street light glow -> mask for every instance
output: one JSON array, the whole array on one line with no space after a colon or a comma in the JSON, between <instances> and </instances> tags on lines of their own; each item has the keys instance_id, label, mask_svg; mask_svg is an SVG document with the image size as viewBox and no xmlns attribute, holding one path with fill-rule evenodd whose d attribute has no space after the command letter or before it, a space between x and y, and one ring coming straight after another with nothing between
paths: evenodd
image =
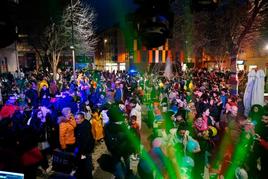
<instances>
[{"instance_id":1,"label":"street light glow","mask_svg":"<svg viewBox=\"0 0 268 179\"><path fill-rule=\"evenodd\" d=\"M107 43L108 40L106 39L104 39L104 43Z\"/></svg>"},{"instance_id":2,"label":"street light glow","mask_svg":"<svg viewBox=\"0 0 268 179\"><path fill-rule=\"evenodd\" d=\"M268 44L266 44L264 49L267 50L268 50Z\"/></svg>"}]
</instances>

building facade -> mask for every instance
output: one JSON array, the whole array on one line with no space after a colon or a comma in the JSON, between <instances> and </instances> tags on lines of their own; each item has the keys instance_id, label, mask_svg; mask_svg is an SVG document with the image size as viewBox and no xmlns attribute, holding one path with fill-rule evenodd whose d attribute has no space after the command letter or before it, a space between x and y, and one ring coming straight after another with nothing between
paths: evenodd
<instances>
[{"instance_id":1,"label":"building facade","mask_svg":"<svg viewBox=\"0 0 268 179\"><path fill-rule=\"evenodd\" d=\"M126 64L128 60L128 56L126 52L127 50L125 44L124 36L119 27L115 26L105 30L98 35L99 40L95 52L95 68L98 70L106 70L110 71L125 70L126 68Z\"/></svg>"}]
</instances>

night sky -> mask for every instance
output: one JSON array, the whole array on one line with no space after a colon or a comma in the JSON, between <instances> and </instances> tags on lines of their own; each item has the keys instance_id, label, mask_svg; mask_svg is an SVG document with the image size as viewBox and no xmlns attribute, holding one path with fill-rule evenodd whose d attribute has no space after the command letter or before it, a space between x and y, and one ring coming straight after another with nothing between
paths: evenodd
<instances>
[{"instance_id":1,"label":"night sky","mask_svg":"<svg viewBox=\"0 0 268 179\"><path fill-rule=\"evenodd\" d=\"M135 9L135 5L132 0L82 0L94 9L97 13L96 26L99 30L101 30L111 26L116 23L123 19L127 13L133 12ZM29 23L29 25L32 29L32 20L38 23L42 23L46 24L50 17L55 17L60 14L63 8L68 4L70 4L71 0L22 0L20 4L21 10L20 15L19 15L22 19L23 23ZM121 9L117 8L121 6ZM75 2L75 0L72 1Z\"/></svg>"},{"instance_id":2,"label":"night sky","mask_svg":"<svg viewBox=\"0 0 268 179\"><path fill-rule=\"evenodd\" d=\"M84 0L91 6L95 9L98 15L97 16L97 21L98 30L102 30L113 25L114 24L119 22L123 19L121 16L134 11L136 7L136 6L133 2L133 0ZM124 8L124 12L123 10L118 8L119 5ZM119 15L118 16L119 10L121 14Z\"/></svg>"},{"instance_id":3,"label":"night sky","mask_svg":"<svg viewBox=\"0 0 268 179\"><path fill-rule=\"evenodd\" d=\"M19 34L33 34L37 35L42 33L44 28L53 20L57 19L66 5L70 4L71 0L20 0L18 5L11 8L8 4L9 0L1 0L0 5L0 24L5 24L0 27L0 48L8 45L14 41L16 37L15 32L15 26L17 26ZM96 25L97 31L101 31L117 23L124 21L127 14L132 12L135 10L135 6L132 0L80 0L85 2L95 10L97 14Z\"/></svg>"}]
</instances>

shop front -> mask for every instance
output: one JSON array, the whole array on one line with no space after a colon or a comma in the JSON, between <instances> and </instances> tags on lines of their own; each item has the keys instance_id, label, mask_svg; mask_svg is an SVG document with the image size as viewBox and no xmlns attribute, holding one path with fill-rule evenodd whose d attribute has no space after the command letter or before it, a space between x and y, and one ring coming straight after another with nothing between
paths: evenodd
<instances>
[{"instance_id":1,"label":"shop front","mask_svg":"<svg viewBox=\"0 0 268 179\"><path fill-rule=\"evenodd\" d=\"M118 70L122 71L126 70L126 63L119 63L109 62L111 63L106 63L105 66L105 70L111 72L115 71L116 73Z\"/></svg>"}]
</instances>

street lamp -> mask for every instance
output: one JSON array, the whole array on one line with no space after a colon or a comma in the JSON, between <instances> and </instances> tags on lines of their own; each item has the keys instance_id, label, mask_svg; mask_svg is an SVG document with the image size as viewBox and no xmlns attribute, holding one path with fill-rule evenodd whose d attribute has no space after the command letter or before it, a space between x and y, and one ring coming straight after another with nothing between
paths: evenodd
<instances>
[{"instance_id":1,"label":"street lamp","mask_svg":"<svg viewBox=\"0 0 268 179\"><path fill-rule=\"evenodd\" d=\"M71 44L70 48L72 51L73 67L73 77L74 81L76 79L75 66L75 55L74 40L74 33L73 18L73 0L71 0L71 28L72 42L72 46Z\"/></svg>"},{"instance_id":2,"label":"street lamp","mask_svg":"<svg viewBox=\"0 0 268 179\"><path fill-rule=\"evenodd\" d=\"M268 50L268 44L266 44L264 48L266 50Z\"/></svg>"},{"instance_id":3,"label":"street lamp","mask_svg":"<svg viewBox=\"0 0 268 179\"><path fill-rule=\"evenodd\" d=\"M75 49L73 45L71 45L70 48L72 51L72 56L73 70L73 78L75 79L76 74L75 73Z\"/></svg>"},{"instance_id":4,"label":"street lamp","mask_svg":"<svg viewBox=\"0 0 268 179\"><path fill-rule=\"evenodd\" d=\"M106 45L108 41L105 37L104 42L104 65L106 65L107 61L107 46Z\"/></svg>"}]
</instances>

